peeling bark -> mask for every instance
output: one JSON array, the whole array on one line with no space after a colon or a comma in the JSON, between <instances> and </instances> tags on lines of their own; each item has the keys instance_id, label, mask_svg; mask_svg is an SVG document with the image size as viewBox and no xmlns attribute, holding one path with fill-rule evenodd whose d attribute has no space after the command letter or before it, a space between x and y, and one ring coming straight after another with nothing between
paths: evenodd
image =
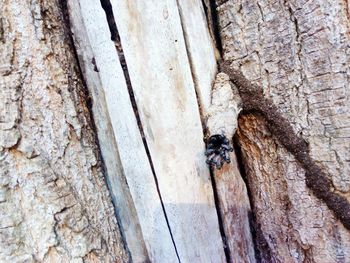
<instances>
[{"instance_id":1,"label":"peeling bark","mask_svg":"<svg viewBox=\"0 0 350 263\"><path fill-rule=\"evenodd\" d=\"M128 256L123 244L109 194L104 179L103 172L89 111L87 107L88 97L80 77L74 51L66 24L64 10L59 1L9 1L5 0L0 3L1 14L0 33L1 44L0 91L1 108L0 125L0 262L32 262L36 261L57 262L128 262Z\"/></svg>"}]
</instances>

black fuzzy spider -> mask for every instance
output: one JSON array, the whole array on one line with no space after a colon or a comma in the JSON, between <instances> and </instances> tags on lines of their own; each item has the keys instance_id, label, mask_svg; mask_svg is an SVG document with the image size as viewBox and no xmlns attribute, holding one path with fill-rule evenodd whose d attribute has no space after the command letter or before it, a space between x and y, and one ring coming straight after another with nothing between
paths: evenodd
<instances>
[{"instance_id":1,"label":"black fuzzy spider","mask_svg":"<svg viewBox=\"0 0 350 263\"><path fill-rule=\"evenodd\" d=\"M225 162L230 163L230 159L229 152L233 152L233 149L225 135L216 134L211 136L210 137L207 144L207 148L205 152L205 154L207 157L206 163L210 165L215 165L217 169L221 169L221 168L224 163Z\"/></svg>"}]
</instances>

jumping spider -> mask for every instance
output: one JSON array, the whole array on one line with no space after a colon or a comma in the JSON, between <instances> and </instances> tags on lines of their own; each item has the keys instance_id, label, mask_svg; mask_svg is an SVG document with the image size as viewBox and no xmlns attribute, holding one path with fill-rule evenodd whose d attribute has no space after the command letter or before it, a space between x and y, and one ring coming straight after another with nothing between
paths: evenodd
<instances>
[{"instance_id":1,"label":"jumping spider","mask_svg":"<svg viewBox=\"0 0 350 263\"><path fill-rule=\"evenodd\" d=\"M210 165L215 165L217 169L221 169L221 168L224 163L225 162L230 163L230 159L229 152L233 152L233 149L225 135L216 134L211 136L210 135L205 153L207 157L206 163Z\"/></svg>"}]
</instances>

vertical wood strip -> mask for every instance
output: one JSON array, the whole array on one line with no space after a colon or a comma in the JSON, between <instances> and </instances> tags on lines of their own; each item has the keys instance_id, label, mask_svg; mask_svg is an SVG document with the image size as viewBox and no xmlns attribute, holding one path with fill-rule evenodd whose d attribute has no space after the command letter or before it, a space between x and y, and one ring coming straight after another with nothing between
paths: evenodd
<instances>
[{"instance_id":1,"label":"vertical wood strip","mask_svg":"<svg viewBox=\"0 0 350 263\"><path fill-rule=\"evenodd\" d=\"M92 95L93 103L93 111L98 131L100 146L107 170L112 194L115 200L127 244L134 262L178 262L175 251L161 206L154 179L137 124L130 100L123 73L114 44L110 38L111 34L108 27L106 17L99 1L86 0L78 2L69 1L72 26L80 60L88 87ZM125 200L128 194L124 187L129 187L133 201ZM139 224L142 230L142 234L138 233ZM132 213L134 204L137 214ZM125 175L127 184L122 182ZM146 245L147 251L142 248Z\"/></svg>"},{"instance_id":2,"label":"vertical wood strip","mask_svg":"<svg viewBox=\"0 0 350 263\"><path fill-rule=\"evenodd\" d=\"M211 90L217 71L217 63L215 55L215 48L209 32L207 23L201 0L177 0L179 8L186 45L187 50L190 61L193 79L194 79L199 102L203 114L205 115L209 108L211 103Z\"/></svg>"},{"instance_id":3,"label":"vertical wood strip","mask_svg":"<svg viewBox=\"0 0 350 263\"><path fill-rule=\"evenodd\" d=\"M179 255L182 262L226 262L217 218L208 168L205 164L203 134L193 81L185 45L176 1L131 1L111 0L115 18L120 35L139 112L160 188L166 211Z\"/></svg>"},{"instance_id":4,"label":"vertical wood strip","mask_svg":"<svg viewBox=\"0 0 350 263\"><path fill-rule=\"evenodd\" d=\"M231 163L225 165L221 170L214 170L215 189L217 197L218 207L221 219L229 255L229 262L255 262L254 248L251 235L249 221L250 205L248 196L246 186L239 172L235 154L231 152ZM185 34L188 55L191 63L192 74L195 80L195 86L203 115L204 123L209 112L209 108L211 104L211 92L217 69L214 47L205 18L201 0L178 0L183 29Z\"/></svg>"}]
</instances>

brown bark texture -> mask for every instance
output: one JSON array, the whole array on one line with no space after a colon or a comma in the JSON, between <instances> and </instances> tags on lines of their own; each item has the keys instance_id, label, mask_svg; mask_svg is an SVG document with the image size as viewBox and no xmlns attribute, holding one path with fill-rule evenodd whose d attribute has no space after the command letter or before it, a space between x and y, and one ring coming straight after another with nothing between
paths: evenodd
<instances>
[{"instance_id":1,"label":"brown bark texture","mask_svg":"<svg viewBox=\"0 0 350 263\"><path fill-rule=\"evenodd\" d=\"M252 109L242 113L239 122L237 140L240 147L253 211L257 256L261 262L349 262L350 254L350 234L346 223L336 210L342 211L338 204L345 201L344 209L348 209L350 197L350 164L349 160L350 140L350 106L349 102L350 86L350 57L349 4L345 1L254 1L243 0L239 1L217 1L217 10L223 57L227 61L231 61L231 67L243 73L244 77L261 89L263 96L269 99L277 108L282 117L290 123L292 131L288 128L284 135L280 133L276 136L276 122ZM296 153L285 147L294 143L288 140L296 136L307 143L307 153ZM311 181L308 167L298 158L304 154L311 165L320 169L319 177L314 175ZM321 196L320 192L341 201L335 202L333 207ZM343 211L346 216L350 211Z\"/></svg>"},{"instance_id":2,"label":"brown bark texture","mask_svg":"<svg viewBox=\"0 0 350 263\"><path fill-rule=\"evenodd\" d=\"M64 1L32 0L2 0L0 4L0 97L1 104L0 119L0 262L128 262L128 256L122 241L110 196L107 190L89 111L87 107L88 99L78 68L66 19Z\"/></svg>"},{"instance_id":3,"label":"brown bark texture","mask_svg":"<svg viewBox=\"0 0 350 263\"><path fill-rule=\"evenodd\" d=\"M148 251L165 248L163 240L141 240L142 235L150 237L159 225L147 227L147 213L143 213L141 202L145 200L145 207L163 194L164 207L160 211L169 215L163 231L174 230L167 238L171 251L177 245L176 257L160 253L158 257L185 262L179 258L203 261L207 251L212 260L238 262L350 262L349 204L350 200L350 11L350 3L345 0L218 0L214 1L204 0L211 32L224 61L229 61L229 70L224 70L239 90L243 103L235 138L238 163L233 152L231 165L213 173L214 189L204 162L199 113L195 100L205 94L197 75L190 71L196 68L196 57L189 33L198 23L192 24L186 12L192 10L183 3L179 15L173 2L158 2L165 7L157 6L159 17L154 17L152 3L139 1L144 7L133 24L131 2L114 1L115 16L121 35L138 105L164 104L160 111L140 107L142 126L152 117L155 139L150 129L145 129L154 164L160 180L156 189L152 170L147 180L153 187L153 192L143 184L139 187L134 170L127 171L126 158L121 162L118 151L130 152L119 126L115 126L117 139L104 131L110 131L108 115L124 124L119 112L105 105L99 88L114 92L115 79L110 78L108 61L102 56L90 59L90 42L78 48L79 43L92 41L95 52L103 42L88 40L87 32L96 34L95 22L102 21L96 10L80 10L80 6L91 7L97 2L71 2L71 18L74 25L70 28L65 0L1 0L0 5L0 262L143 262L148 260L137 260L132 245L139 247L142 258L149 258L143 246L149 243ZM179 66L175 73L187 80L169 85L168 91L161 85L174 82L173 69L162 63L173 53ZM162 42L156 47L154 34L147 34L156 28L177 36L173 43L168 36L160 34ZM95 84L88 76L96 77L96 93L87 90L82 74L90 87ZM199 153L196 175L186 173L198 159L192 157ZM170 157L164 145L176 149L176 157ZM143 31L129 35L128 24ZM134 40L142 52L135 53L130 45ZM129 176L128 183L136 189L130 193L123 172ZM114 176L110 181L111 191L106 185L105 175ZM95 116L108 116L104 120L91 118L91 108ZM119 210L119 218L113 206L111 192ZM182 94L172 89L177 85L187 92ZM174 120L185 123L171 130ZM176 100L185 110L170 105ZM169 111L179 118L164 118ZM75 33L76 52L73 45L71 30ZM98 139L100 143L106 167L102 163ZM169 179L169 162L175 175ZM146 191L150 191L149 200L141 198ZM145 86L155 91L154 82L158 93L146 92ZM255 88L244 93L244 85ZM162 90L174 97L160 96ZM221 239L217 215L221 218ZM225 258L222 241L227 245ZM109 143L113 153L107 156ZM206 104L199 102L204 113ZM188 55L191 63L183 63ZM198 85L197 94L191 89ZM95 103L92 107L89 92ZM213 190L217 197L214 205ZM210 61L215 65L214 54ZM235 69L238 75L229 73Z\"/></svg>"}]
</instances>

